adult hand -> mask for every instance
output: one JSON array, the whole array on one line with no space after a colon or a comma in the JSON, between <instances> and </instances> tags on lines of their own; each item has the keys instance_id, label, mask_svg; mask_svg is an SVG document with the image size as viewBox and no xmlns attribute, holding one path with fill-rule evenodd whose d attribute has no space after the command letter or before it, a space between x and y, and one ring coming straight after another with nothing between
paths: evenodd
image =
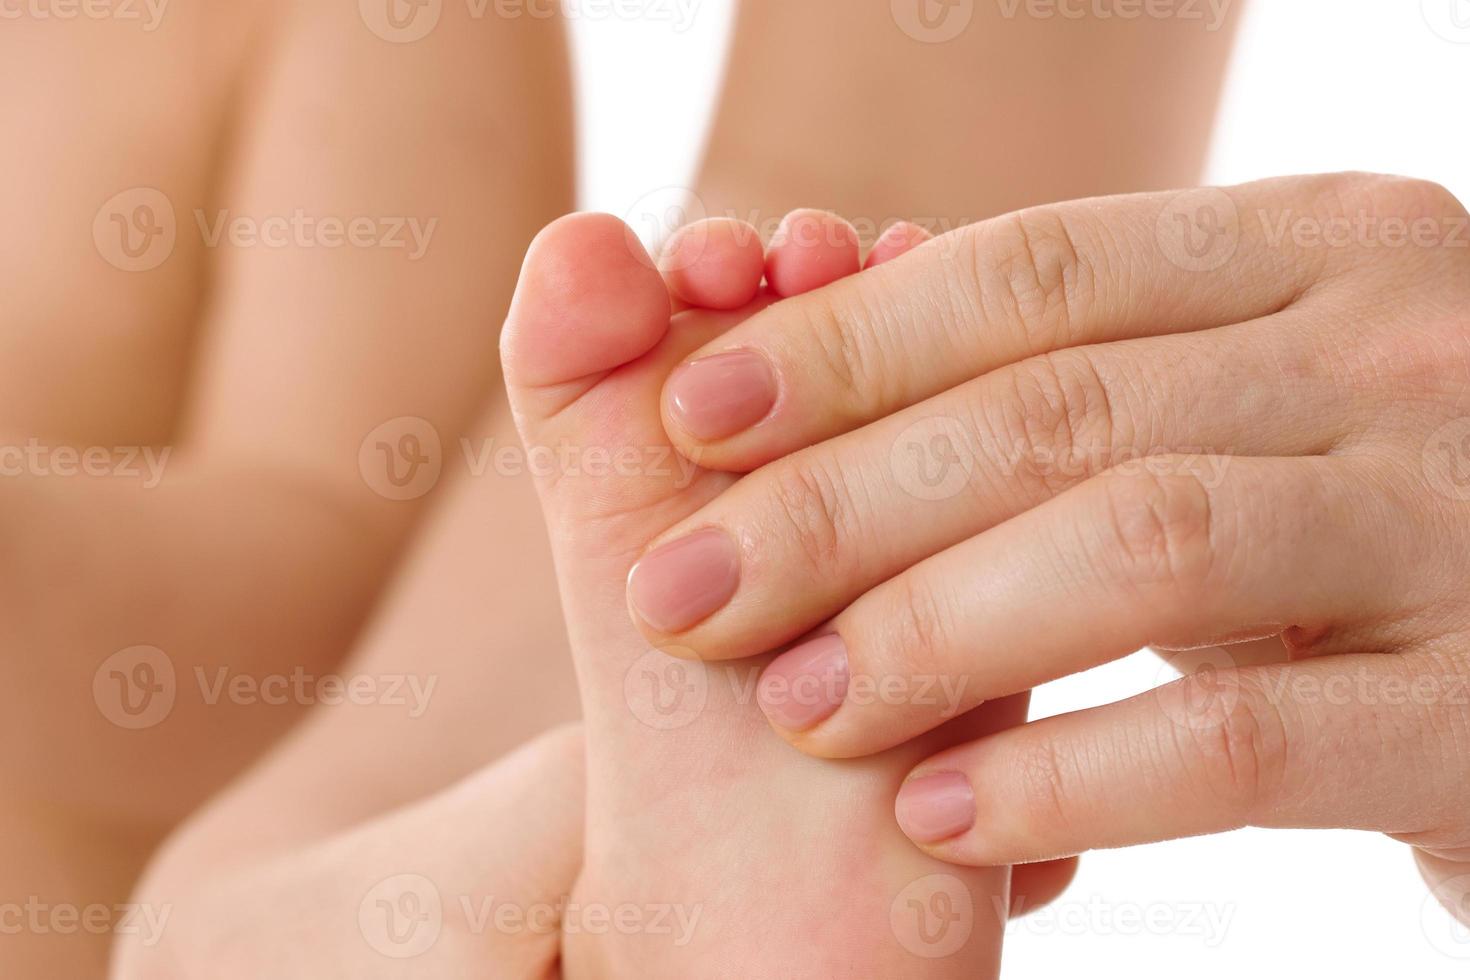
<instances>
[{"instance_id":1,"label":"adult hand","mask_svg":"<svg viewBox=\"0 0 1470 980\"><path fill-rule=\"evenodd\" d=\"M770 308L700 350L673 373L663 395L666 423L683 451L707 467L759 471L653 543L640 568L663 557L658 547L705 527L726 531L739 562L725 579L695 574L703 604L673 601L640 586L667 577L632 573L629 601L650 639L713 659L749 656L817 632L766 669L760 699L778 729L803 751L837 758L882 751L979 704L1150 646L1201 647L1280 635L1290 662L1244 664L1225 646L1211 669L1127 702L1034 723L945 752L919 765L899 796L899 821L931 853L965 865L1019 862L1249 825L1375 828L1416 845L1444 900L1458 907L1470 889L1470 657L1464 557L1470 529L1470 219L1444 188L1408 179L1343 175L1281 179L1233 188L1073 202L1011 214L937 239L882 267Z\"/></svg>"}]
</instances>

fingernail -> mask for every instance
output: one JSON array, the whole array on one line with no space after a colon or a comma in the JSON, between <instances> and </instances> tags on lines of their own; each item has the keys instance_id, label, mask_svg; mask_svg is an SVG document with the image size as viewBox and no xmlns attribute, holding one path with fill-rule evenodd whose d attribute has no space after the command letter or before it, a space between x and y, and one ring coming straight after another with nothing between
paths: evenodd
<instances>
[{"instance_id":1,"label":"fingernail","mask_svg":"<svg viewBox=\"0 0 1470 980\"><path fill-rule=\"evenodd\" d=\"M937 843L969 830L975 822L976 808L974 792L967 777L957 772L941 772L909 779L897 794L895 810L899 826L911 840L921 844Z\"/></svg>"},{"instance_id":2,"label":"fingernail","mask_svg":"<svg viewBox=\"0 0 1470 980\"><path fill-rule=\"evenodd\" d=\"M629 601L637 613L647 624L664 633L679 633L695 625L727 603L736 590L739 578L739 556L734 541L722 530L710 528L658 547L640 560L629 573L628 586Z\"/></svg>"},{"instance_id":3,"label":"fingernail","mask_svg":"<svg viewBox=\"0 0 1470 980\"><path fill-rule=\"evenodd\" d=\"M670 412L682 427L695 438L707 441L721 439L747 429L764 418L775 404L777 393L775 376L768 362L762 355L749 351L735 351L701 358L677 368L669 382Z\"/></svg>"},{"instance_id":4,"label":"fingernail","mask_svg":"<svg viewBox=\"0 0 1470 980\"><path fill-rule=\"evenodd\" d=\"M806 731L832 715L844 701L849 683L847 650L841 638L833 634L814 639L792 649L774 660L762 674L757 694L761 708L772 722L779 727L794 732Z\"/></svg>"}]
</instances>

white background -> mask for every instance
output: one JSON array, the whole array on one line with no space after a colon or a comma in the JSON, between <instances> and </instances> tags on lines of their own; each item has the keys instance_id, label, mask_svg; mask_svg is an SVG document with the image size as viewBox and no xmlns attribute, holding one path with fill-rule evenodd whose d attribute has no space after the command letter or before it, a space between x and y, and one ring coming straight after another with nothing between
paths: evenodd
<instances>
[{"instance_id":1,"label":"white background","mask_svg":"<svg viewBox=\"0 0 1470 980\"><path fill-rule=\"evenodd\" d=\"M1192 980L1287 977L1462 979L1470 975L1470 933L1451 934L1450 918L1430 902L1405 847L1367 833L1253 831L1086 856L1076 882L1055 909L1014 925L1007 946L1005 977L1188 977ZM1470 0L1257 0L1249 9L1238 45L1206 179L1216 184L1282 174L1352 169L1402 173L1437 180L1470 202ZM652 191L689 183L717 88L732 7L728 0L686 0L697 14L682 32L667 20L574 18L581 118L583 207L626 215ZM1143 655L1048 686L1037 695L1037 712L1044 715L1117 700L1168 679L1152 655ZM1447 15L1456 8L1464 29L1453 29Z\"/></svg>"}]
</instances>

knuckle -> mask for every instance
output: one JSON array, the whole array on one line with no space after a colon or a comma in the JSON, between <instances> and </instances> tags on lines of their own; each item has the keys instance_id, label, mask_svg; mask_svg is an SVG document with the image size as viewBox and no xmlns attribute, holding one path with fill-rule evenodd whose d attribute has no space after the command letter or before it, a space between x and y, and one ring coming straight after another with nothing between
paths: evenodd
<instances>
[{"instance_id":1,"label":"knuckle","mask_svg":"<svg viewBox=\"0 0 1470 980\"><path fill-rule=\"evenodd\" d=\"M946 673L951 656L952 620L943 602L934 590L934 584L910 573L896 580L897 590L889 609L887 631L892 648L902 652L899 661L907 666L915 676Z\"/></svg>"},{"instance_id":2,"label":"knuckle","mask_svg":"<svg viewBox=\"0 0 1470 980\"><path fill-rule=\"evenodd\" d=\"M1340 213L1374 204L1389 206L1405 200L1411 187L1422 182L1399 176L1362 171L1345 171L1309 178L1309 186L1326 211Z\"/></svg>"},{"instance_id":3,"label":"knuckle","mask_svg":"<svg viewBox=\"0 0 1470 980\"><path fill-rule=\"evenodd\" d=\"M1015 802L1023 825L1040 840L1065 839L1072 836L1074 787L1080 782L1076 774L1076 767L1053 738L1045 737L1031 740L1019 750L1014 765L1019 793Z\"/></svg>"},{"instance_id":4,"label":"knuckle","mask_svg":"<svg viewBox=\"0 0 1470 980\"><path fill-rule=\"evenodd\" d=\"M1117 556L1122 580L1144 589L1159 585L1177 592L1193 593L1205 587L1218 562L1214 533L1210 490L1196 476L1186 473L1164 474L1141 473L1135 476L1111 476L1102 482L1106 525L1112 547L1105 550Z\"/></svg>"},{"instance_id":5,"label":"knuckle","mask_svg":"<svg viewBox=\"0 0 1470 980\"><path fill-rule=\"evenodd\" d=\"M1457 198L1443 185L1423 179L1390 175L1354 174L1343 196L1361 198L1386 213L1402 215L1406 217L1425 215L1443 215L1458 212L1463 214L1463 208Z\"/></svg>"},{"instance_id":6,"label":"knuckle","mask_svg":"<svg viewBox=\"0 0 1470 980\"><path fill-rule=\"evenodd\" d=\"M1182 728L1187 742L1185 758L1199 773L1210 798L1243 823L1249 823L1259 816L1261 808L1277 798L1283 775L1287 771L1289 742L1286 723L1280 711L1249 678L1248 671L1240 670L1232 681L1240 686L1240 696L1217 724ZM1195 675L1181 680L1190 699L1213 696L1211 691L1188 692L1191 686L1207 683Z\"/></svg>"},{"instance_id":7,"label":"knuckle","mask_svg":"<svg viewBox=\"0 0 1470 980\"><path fill-rule=\"evenodd\" d=\"M1044 497L1051 497L1106 465L1113 453L1117 422L1107 384L1088 355L1076 350L1037 356L1005 370L1005 396L988 400L983 404L991 416L986 427L998 437L993 444L1007 475L1027 479Z\"/></svg>"},{"instance_id":8,"label":"knuckle","mask_svg":"<svg viewBox=\"0 0 1470 980\"><path fill-rule=\"evenodd\" d=\"M1008 215L984 227L975 240L976 276L980 293L995 306L993 321L1014 323L1023 334L1021 348L1035 354L1066 347L1095 288L1096 274L1090 252L1081 248L1075 228L1058 208L1037 208Z\"/></svg>"},{"instance_id":9,"label":"knuckle","mask_svg":"<svg viewBox=\"0 0 1470 980\"><path fill-rule=\"evenodd\" d=\"M803 298L801 306L806 317L813 358L827 381L836 402L858 408L869 403L881 403L889 382L875 333L885 322L881 304L851 299L863 294L850 290L849 300L861 303L860 316L848 315L823 293L815 293Z\"/></svg>"},{"instance_id":10,"label":"knuckle","mask_svg":"<svg viewBox=\"0 0 1470 980\"><path fill-rule=\"evenodd\" d=\"M789 463L781 464L773 471L770 498L781 526L776 540L794 540L810 571L825 576L840 575L848 549L845 544L857 530L855 515L845 483L835 470L810 458L810 454L803 454Z\"/></svg>"},{"instance_id":11,"label":"knuckle","mask_svg":"<svg viewBox=\"0 0 1470 980\"><path fill-rule=\"evenodd\" d=\"M1316 216L1331 221L1345 221L1353 233L1348 239L1377 257L1386 252L1420 252L1424 249L1404 249L1402 244L1443 242L1450 246L1461 240L1457 223L1468 215L1464 204L1443 185L1431 181L1401 176L1356 172L1345 172L1308 179L1305 190ZM1439 251L1458 252L1464 249L1446 248Z\"/></svg>"}]
</instances>

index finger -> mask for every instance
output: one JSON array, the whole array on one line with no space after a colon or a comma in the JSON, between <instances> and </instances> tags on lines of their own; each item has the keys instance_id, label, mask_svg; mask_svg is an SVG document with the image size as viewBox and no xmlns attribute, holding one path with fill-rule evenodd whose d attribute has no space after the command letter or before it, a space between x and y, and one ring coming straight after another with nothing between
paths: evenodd
<instances>
[{"instance_id":1,"label":"index finger","mask_svg":"<svg viewBox=\"0 0 1470 980\"><path fill-rule=\"evenodd\" d=\"M1286 308L1319 279L1334 250L1305 251L1286 236L1274 241L1269 222L1241 216L1315 211L1348 194L1342 183L1363 178L1316 177L1266 181L1233 188L1122 196L1037 207L979 223L934 239L887 264L768 308L695 353L671 375L662 396L665 425L677 448L707 468L745 471L907 407L998 367L1058 349L1131 338L1196 331L1267 316ZM724 368L733 355L767 366L732 376L752 390L731 392L732 373ZM741 404L740 412L711 411L706 406Z\"/></svg>"}]
</instances>

